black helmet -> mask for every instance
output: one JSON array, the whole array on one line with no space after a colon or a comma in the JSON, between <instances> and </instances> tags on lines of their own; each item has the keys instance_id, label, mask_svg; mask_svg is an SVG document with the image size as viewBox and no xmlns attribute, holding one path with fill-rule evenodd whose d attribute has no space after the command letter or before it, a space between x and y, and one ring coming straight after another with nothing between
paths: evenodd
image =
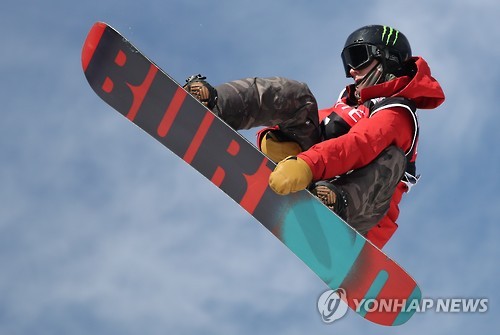
<instances>
[{"instance_id":1,"label":"black helmet","mask_svg":"<svg viewBox=\"0 0 500 335\"><path fill-rule=\"evenodd\" d=\"M351 33L347 39L341 55L347 77L351 77L349 73L350 69L359 69L368 64L374 59L378 59L383 65L385 73L394 73L401 68L402 64L412 56L410 44L405 36L399 31L391 27L379 25L370 25L362 27Z\"/></svg>"}]
</instances>

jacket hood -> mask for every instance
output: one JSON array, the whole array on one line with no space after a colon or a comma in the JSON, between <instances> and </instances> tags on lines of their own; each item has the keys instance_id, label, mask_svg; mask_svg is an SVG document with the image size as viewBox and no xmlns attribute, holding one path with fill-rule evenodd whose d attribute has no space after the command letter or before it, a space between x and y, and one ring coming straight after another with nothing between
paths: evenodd
<instances>
[{"instance_id":1,"label":"jacket hood","mask_svg":"<svg viewBox=\"0 0 500 335\"><path fill-rule=\"evenodd\" d=\"M416 68L416 72L413 77L407 76L402 76L384 83L376 85L363 89L360 93L362 103L370 99L380 97L403 97L411 100L415 103L417 108L422 109L433 109L442 104L445 99L444 93L438 81L432 77L430 68L425 60L420 57L413 57L408 62L414 62Z\"/></svg>"}]
</instances>

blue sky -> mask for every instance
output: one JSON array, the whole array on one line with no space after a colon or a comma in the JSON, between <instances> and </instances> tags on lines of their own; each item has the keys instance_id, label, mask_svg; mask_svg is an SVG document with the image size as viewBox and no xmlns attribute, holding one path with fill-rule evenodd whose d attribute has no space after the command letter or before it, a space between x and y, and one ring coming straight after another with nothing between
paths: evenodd
<instances>
[{"instance_id":1,"label":"blue sky","mask_svg":"<svg viewBox=\"0 0 500 335\"><path fill-rule=\"evenodd\" d=\"M498 329L498 281L500 180L496 101L499 89L500 26L496 23L500 5L496 0L456 1L367 1L362 4L327 1L204 0L104 1L6 1L0 13L0 100L2 105L0 127L0 334L333 334L407 334L492 333ZM308 83L322 108L331 106L347 80L343 75L339 53L347 34L360 26L374 23L391 25L403 31L411 41L414 53L425 57L447 94L447 102L437 110L421 112L421 133L418 167L423 179L403 201L399 231L384 249L418 280L426 298L488 297L490 310L483 314L447 314L430 312L417 315L401 328L384 328L371 324L353 313L331 325L323 324L315 308L318 297L327 289L321 281L259 224L211 184L105 104L89 88L81 71L80 51L87 32L95 21L106 21L127 36L136 46L179 81L194 73L205 73L213 84L248 76L285 76Z\"/></svg>"}]
</instances>

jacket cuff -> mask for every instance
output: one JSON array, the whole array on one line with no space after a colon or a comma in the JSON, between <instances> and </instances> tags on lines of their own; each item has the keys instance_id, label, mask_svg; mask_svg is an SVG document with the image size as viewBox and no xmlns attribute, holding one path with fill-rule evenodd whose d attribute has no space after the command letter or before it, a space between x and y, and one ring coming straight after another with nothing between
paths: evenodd
<instances>
[{"instance_id":1,"label":"jacket cuff","mask_svg":"<svg viewBox=\"0 0 500 335\"><path fill-rule=\"evenodd\" d=\"M305 151L296 156L302 159L302 160L306 162L310 169L312 173L313 177L313 181L321 180L323 176L323 169L321 169L321 164L318 164L318 161L308 156L307 151Z\"/></svg>"}]
</instances>

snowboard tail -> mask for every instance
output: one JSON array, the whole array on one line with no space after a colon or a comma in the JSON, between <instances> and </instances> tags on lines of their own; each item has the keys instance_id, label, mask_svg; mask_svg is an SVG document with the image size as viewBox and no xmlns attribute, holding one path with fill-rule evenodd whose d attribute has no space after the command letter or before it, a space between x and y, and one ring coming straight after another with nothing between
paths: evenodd
<instances>
[{"instance_id":1,"label":"snowboard tail","mask_svg":"<svg viewBox=\"0 0 500 335\"><path fill-rule=\"evenodd\" d=\"M140 52L113 28L99 21L90 30L82 50L82 66L88 82L98 96L202 174L239 204L282 242L332 289L343 288L346 292L346 303L361 316L378 324L390 326L404 323L414 314L415 310L407 307L421 301L421 292L415 281L398 265L325 206L307 190L286 196L278 196L268 186L268 177L276 165L253 145L189 94L174 80ZM385 299L399 301L399 305L389 311L375 309L367 304L358 304L362 300L376 304Z\"/></svg>"}]
</instances>

